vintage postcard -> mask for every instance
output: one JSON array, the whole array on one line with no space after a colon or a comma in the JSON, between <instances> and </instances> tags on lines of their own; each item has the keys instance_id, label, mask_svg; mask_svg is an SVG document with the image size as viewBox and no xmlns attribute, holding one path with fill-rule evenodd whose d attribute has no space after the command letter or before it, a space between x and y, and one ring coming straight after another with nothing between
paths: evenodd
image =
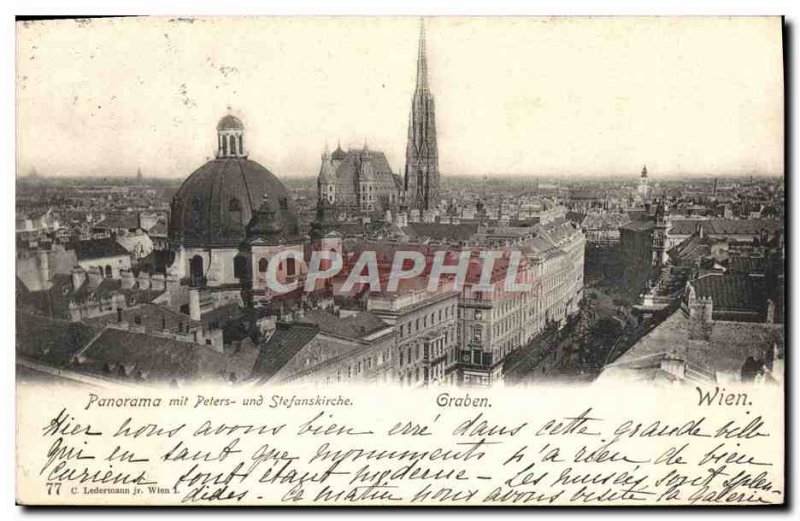
<instances>
[{"instance_id":1,"label":"vintage postcard","mask_svg":"<svg viewBox=\"0 0 800 521\"><path fill-rule=\"evenodd\" d=\"M16 25L16 495L22 505L395 505L399 506L776 505L785 503L785 257L783 20L778 17L192 17L19 19Z\"/></svg>"}]
</instances>

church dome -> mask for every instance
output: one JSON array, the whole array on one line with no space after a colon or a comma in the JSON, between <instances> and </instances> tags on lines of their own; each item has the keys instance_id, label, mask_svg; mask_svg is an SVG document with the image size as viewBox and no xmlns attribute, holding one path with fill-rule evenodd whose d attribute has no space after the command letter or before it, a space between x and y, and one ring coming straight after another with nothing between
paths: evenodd
<instances>
[{"instance_id":1,"label":"church dome","mask_svg":"<svg viewBox=\"0 0 800 521\"><path fill-rule=\"evenodd\" d=\"M278 178L258 163L248 159L243 146L244 128L241 121L233 115L226 115L217 123L218 147L217 158L207 162L185 180L172 200L168 236L171 244L192 247L238 247L246 237L247 226L265 200L273 213L283 224L281 239L292 240L299 235L298 222L289 194Z\"/></svg>"},{"instance_id":2,"label":"church dome","mask_svg":"<svg viewBox=\"0 0 800 521\"><path fill-rule=\"evenodd\" d=\"M299 235L297 219L288 192L278 178L258 163L245 158L228 157L211 160L197 170L186 179L172 200L169 233L169 242L190 247L237 247L246 238L246 227L266 198L271 209L284 224L282 232L287 240Z\"/></svg>"},{"instance_id":3,"label":"church dome","mask_svg":"<svg viewBox=\"0 0 800 521\"><path fill-rule=\"evenodd\" d=\"M218 122L217 127L217 131L232 130L243 130L244 128L242 122L238 118L230 114L225 116Z\"/></svg>"}]
</instances>

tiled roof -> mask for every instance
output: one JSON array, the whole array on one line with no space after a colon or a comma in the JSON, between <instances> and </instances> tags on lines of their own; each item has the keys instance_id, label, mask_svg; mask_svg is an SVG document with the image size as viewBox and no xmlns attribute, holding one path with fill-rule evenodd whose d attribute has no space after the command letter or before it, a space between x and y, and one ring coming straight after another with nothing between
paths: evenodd
<instances>
[{"instance_id":1,"label":"tiled roof","mask_svg":"<svg viewBox=\"0 0 800 521\"><path fill-rule=\"evenodd\" d=\"M108 257L123 256L128 256L129 254L114 238L107 238L105 239L94 239L83 241L79 241L72 243L71 247L75 250L78 260L90 260Z\"/></svg>"},{"instance_id":2,"label":"tiled roof","mask_svg":"<svg viewBox=\"0 0 800 521\"><path fill-rule=\"evenodd\" d=\"M673 259L691 261L698 260L711 255L711 246L715 241L708 237L700 237L699 233L694 233L677 245L670 249L668 253Z\"/></svg>"},{"instance_id":3,"label":"tiled roof","mask_svg":"<svg viewBox=\"0 0 800 521\"><path fill-rule=\"evenodd\" d=\"M81 323L71 323L64 320L58 320L39 316L17 313L16 318L16 350L18 355L46 363L55 367L66 367L72 355L84 347L100 330Z\"/></svg>"},{"instance_id":4,"label":"tiled roof","mask_svg":"<svg viewBox=\"0 0 800 521\"><path fill-rule=\"evenodd\" d=\"M109 214L101 221L93 225L94 228L105 229L135 229L139 227L139 215L135 212L123 212L121 213Z\"/></svg>"},{"instance_id":5,"label":"tiled roof","mask_svg":"<svg viewBox=\"0 0 800 521\"><path fill-rule=\"evenodd\" d=\"M584 229L616 229L630 221L630 217L626 214L602 213L604 214L590 214L585 217L581 224Z\"/></svg>"},{"instance_id":6,"label":"tiled roof","mask_svg":"<svg viewBox=\"0 0 800 521\"><path fill-rule=\"evenodd\" d=\"M146 232L152 237L157 236L161 236L166 237L168 231L167 227L167 223L165 221L159 220L151 227Z\"/></svg>"},{"instance_id":7,"label":"tiled roof","mask_svg":"<svg viewBox=\"0 0 800 521\"><path fill-rule=\"evenodd\" d=\"M783 327L776 324L721 321L713 321L710 339L706 341L688 340L689 320L682 310L678 310L642 338L615 362L604 369L602 377L617 379L642 379L641 371L652 371L656 362L666 355L683 360L696 367L713 371L738 372L748 356L752 356L757 359L763 358L765 350L771 350L776 343L781 350L784 343Z\"/></svg>"},{"instance_id":8,"label":"tiled roof","mask_svg":"<svg viewBox=\"0 0 800 521\"><path fill-rule=\"evenodd\" d=\"M566 218L577 224L580 224L585 219L586 215L587 214L572 211L568 211L566 214Z\"/></svg>"},{"instance_id":9,"label":"tiled roof","mask_svg":"<svg viewBox=\"0 0 800 521\"><path fill-rule=\"evenodd\" d=\"M693 283L697 297L712 297L714 312L730 311L749 312L760 312L764 307L763 279L758 279L742 274L711 274L695 279Z\"/></svg>"},{"instance_id":10,"label":"tiled roof","mask_svg":"<svg viewBox=\"0 0 800 521\"><path fill-rule=\"evenodd\" d=\"M472 223L448 224L434 223L409 223L405 231L418 238L429 238L435 240L447 240L466 241L471 239L478 231L478 223Z\"/></svg>"},{"instance_id":11,"label":"tiled roof","mask_svg":"<svg viewBox=\"0 0 800 521\"><path fill-rule=\"evenodd\" d=\"M745 274L758 273L762 274L766 272L768 263L766 258L762 257L731 257L728 262L728 267L729 273L738 273Z\"/></svg>"},{"instance_id":12,"label":"tiled roof","mask_svg":"<svg viewBox=\"0 0 800 521\"><path fill-rule=\"evenodd\" d=\"M273 376L319 333L319 327L309 324L291 324L279 323L275 331L266 343L262 345L253 367L252 376L261 381L267 381Z\"/></svg>"},{"instance_id":13,"label":"tiled roof","mask_svg":"<svg viewBox=\"0 0 800 521\"><path fill-rule=\"evenodd\" d=\"M151 382L167 382L191 379L225 379L227 364L225 356L204 346L156 336L109 328L105 330L84 350L78 354L77 366L88 371L111 376L130 378L142 378Z\"/></svg>"},{"instance_id":14,"label":"tiled roof","mask_svg":"<svg viewBox=\"0 0 800 521\"><path fill-rule=\"evenodd\" d=\"M651 220L652 216L645 210L628 210L627 213L632 221L646 221Z\"/></svg>"},{"instance_id":15,"label":"tiled roof","mask_svg":"<svg viewBox=\"0 0 800 521\"><path fill-rule=\"evenodd\" d=\"M302 322L312 324L318 327L321 332L347 338L356 339L362 338L387 327L389 325L375 315L369 312L363 311L351 316L343 317L339 317L323 310L307 310Z\"/></svg>"},{"instance_id":16,"label":"tiled roof","mask_svg":"<svg viewBox=\"0 0 800 521\"><path fill-rule=\"evenodd\" d=\"M122 310L122 320L131 325L144 326L147 331L160 331L165 330L175 333L197 328L201 326L200 322L193 320L188 316L164 306L157 304L148 303ZM116 323L118 319L116 312L106 315L84 319L86 323L100 327Z\"/></svg>"},{"instance_id":17,"label":"tiled roof","mask_svg":"<svg viewBox=\"0 0 800 521\"><path fill-rule=\"evenodd\" d=\"M652 230L655 226L655 222L651 220L631 220L631 221L619 227L623 229L635 231L645 231Z\"/></svg>"},{"instance_id":18,"label":"tiled roof","mask_svg":"<svg viewBox=\"0 0 800 521\"><path fill-rule=\"evenodd\" d=\"M671 227L669 231L670 235L688 235L696 231L698 225L702 225L707 234L720 235L759 235L763 229L770 233L783 229L783 223L777 220L721 219L675 219L671 221Z\"/></svg>"}]
</instances>

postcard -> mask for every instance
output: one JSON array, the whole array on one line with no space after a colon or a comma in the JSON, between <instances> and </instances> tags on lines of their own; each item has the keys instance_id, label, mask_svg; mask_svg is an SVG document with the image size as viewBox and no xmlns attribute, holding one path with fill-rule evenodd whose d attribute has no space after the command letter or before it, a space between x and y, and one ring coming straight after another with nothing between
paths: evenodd
<instances>
[{"instance_id":1,"label":"postcard","mask_svg":"<svg viewBox=\"0 0 800 521\"><path fill-rule=\"evenodd\" d=\"M16 491L21 505L346 506L745 506L785 504L785 235L783 21L780 17L112 17L16 21Z\"/></svg>"}]
</instances>

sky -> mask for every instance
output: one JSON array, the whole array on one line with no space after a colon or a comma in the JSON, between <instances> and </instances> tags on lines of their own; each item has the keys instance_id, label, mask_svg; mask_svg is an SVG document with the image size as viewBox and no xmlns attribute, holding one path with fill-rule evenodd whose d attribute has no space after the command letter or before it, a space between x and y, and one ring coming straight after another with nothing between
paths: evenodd
<instances>
[{"instance_id":1,"label":"sky","mask_svg":"<svg viewBox=\"0 0 800 521\"><path fill-rule=\"evenodd\" d=\"M281 177L317 175L323 147L368 147L384 151L394 172L403 170L410 104L415 82L419 18L240 18L170 19L156 18L34 21L17 24L17 171L22 176L34 168L42 176L132 176L140 168L145 176L184 178L215 154L217 120L230 112L245 124L245 143L251 157ZM780 18L519 18L427 18L426 23L429 79L435 102L441 175L615 175L636 177L645 163L651 175L783 174L783 85Z\"/></svg>"}]
</instances>

